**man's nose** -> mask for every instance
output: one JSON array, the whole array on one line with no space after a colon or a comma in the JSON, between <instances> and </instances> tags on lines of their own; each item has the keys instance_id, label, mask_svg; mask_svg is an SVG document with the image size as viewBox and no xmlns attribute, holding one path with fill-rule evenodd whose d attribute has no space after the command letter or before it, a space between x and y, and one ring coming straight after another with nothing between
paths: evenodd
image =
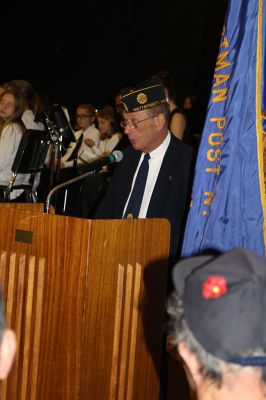
<instances>
[{"instance_id":1,"label":"man's nose","mask_svg":"<svg viewBox=\"0 0 266 400\"><path fill-rule=\"evenodd\" d=\"M131 123L127 123L124 128L124 133L127 134L128 134L133 131L131 130L133 129L131 125L129 124Z\"/></svg>"}]
</instances>

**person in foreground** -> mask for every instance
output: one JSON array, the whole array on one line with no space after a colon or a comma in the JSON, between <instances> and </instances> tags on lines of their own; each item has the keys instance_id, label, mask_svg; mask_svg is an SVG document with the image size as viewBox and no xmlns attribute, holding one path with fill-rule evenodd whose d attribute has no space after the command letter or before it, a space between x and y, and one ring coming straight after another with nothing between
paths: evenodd
<instances>
[{"instance_id":1,"label":"person in foreground","mask_svg":"<svg viewBox=\"0 0 266 400\"><path fill-rule=\"evenodd\" d=\"M175 289L168 302L167 310L171 320L171 331L168 337L168 351L175 357L181 357L191 386L195 390L198 400L255 400L266 399L266 259L244 249L236 248L223 254L203 254L180 261L173 269L173 281Z\"/></svg>"},{"instance_id":2,"label":"person in foreground","mask_svg":"<svg viewBox=\"0 0 266 400\"><path fill-rule=\"evenodd\" d=\"M5 379L8 375L13 363L16 350L16 340L15 333L11 330L6 328L6 324L2 294L0 291L0 378L1 380Z\"/></svg>"},{"instance_id":3,"label":"person in foreground","mask_svg":"<svg viewBox=\"0 0 266 400\"><path fill-rule=\"evenodd\" d=\"M96 218L167 218L171 226L171 258L177 257L181 226L188 201L192 158L193 150L169 132L168 128L169 114L169 107L165 95L164 88L159 79L152 78L132 88L128 88L121 91L121 104L123 108L122 117L122 125L131 145L124 150L124 156L122 162L117 165L107 191L106 195L100 204L94 216Z\"/></svg>"}]
</instances>

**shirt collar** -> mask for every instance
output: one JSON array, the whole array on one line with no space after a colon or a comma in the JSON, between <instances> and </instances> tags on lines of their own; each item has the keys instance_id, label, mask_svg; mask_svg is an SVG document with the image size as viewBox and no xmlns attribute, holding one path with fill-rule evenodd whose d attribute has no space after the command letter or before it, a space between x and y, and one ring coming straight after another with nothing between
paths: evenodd
<instances>
[{"instance_id":1,"label":"shirt collar","mask_svg":"<svg viewBox=\"0 0 266 400\"><path fill-rule=\"evenodd\" d=\"M170 131L168 131L168 133L164 140L161 144L160 146L159 146L155 149L149 153L152 159L157 158L164 155L169 145L171 138Z\"/></svg>"},{"instance_id":2,"label":"shirt collar","mask_svg":"<svg viewBox=\"0 0 266 400\"><path fill-rule=\"evenodd\" d=\"M82 133L84 133L95 127L95 125L93 122L90 126L84 129L81 129Z\"/></svg>"}]
</instances>

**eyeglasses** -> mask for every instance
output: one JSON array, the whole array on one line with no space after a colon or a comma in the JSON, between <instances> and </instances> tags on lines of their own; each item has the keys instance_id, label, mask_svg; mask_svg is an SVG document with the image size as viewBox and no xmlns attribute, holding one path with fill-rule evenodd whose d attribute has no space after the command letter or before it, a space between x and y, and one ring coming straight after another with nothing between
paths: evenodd
<instances>
[{"instance_id":1,"label":"eyeglasses","mask_svg":"<svg viewBox=\"0 0 266 400\"><path fill-rule=\"evenodd\" d=\"M93 117L92 115L88 115L82 114L78 115L80 114L76 114L76 119L84 119L88 118Z\"/></svg>"},{"instance_id":2,"label":"eyeglasses","mask_svg":"<svg viewBox=\"0 0 266 400\"><path fill-rule=\"evenodd\" d=\"M5 102L6 101L2 99L0 102L1 106L2 106L9 109L14 109L15 107L15 105L14 104Z\"/></svg>"},{"instance_id":3,"label":"eyeglasses","mask_svg":"<svg viewBox=\"0 0 266 400\"><path fill-rule=\"evenodd\" d=\"M120 122L121 127L126 128L124 127L128 126L133 129L137 129L139 123L155 117L159 114L155 115L149 117L142 120L124 120Z\"/></svg>"}]
</instances>

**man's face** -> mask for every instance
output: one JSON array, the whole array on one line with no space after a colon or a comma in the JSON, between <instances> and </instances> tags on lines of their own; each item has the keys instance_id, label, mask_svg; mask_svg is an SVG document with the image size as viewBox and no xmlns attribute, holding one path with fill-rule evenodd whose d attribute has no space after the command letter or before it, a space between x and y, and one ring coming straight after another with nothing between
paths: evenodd
<instances>
[{"instance_id":1,"label":"man's face","mask_svg":"<svg viewBox=\"0 0 266 400\"><path fill-rule=\"evenodd\" d=\"M139 150L147 153L152 151L158 147L162 143L165 138L167 133L167 129L163 129L159 121L159 116L152 116L148 114L147 110L140 111L131 113L124 113L123 116L124 127L124 131L128 136L129 140L131 144L135 150ZM162 114L159 115L162 117Z\"/></svg>"}]
</instances>

